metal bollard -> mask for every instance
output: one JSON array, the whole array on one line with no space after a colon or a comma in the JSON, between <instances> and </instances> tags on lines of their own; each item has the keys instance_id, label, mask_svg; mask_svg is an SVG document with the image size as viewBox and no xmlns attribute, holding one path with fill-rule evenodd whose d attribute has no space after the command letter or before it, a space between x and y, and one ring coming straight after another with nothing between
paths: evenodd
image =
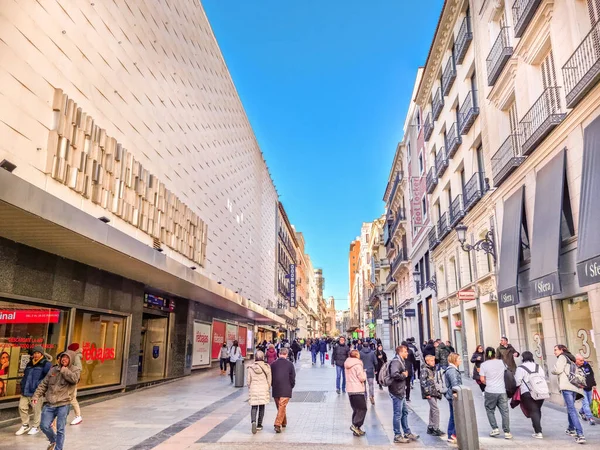
<instances>
[{"instance_id":1,"label":"metal bollard","mask_svg":"<svg viewBox=\"0 0 600 450\"><path fill-rule=\"evenodd\" d=\"M244 385L244 375L245 377L243 360L241 359L240 359L236 361L235 365L234 378L235 382L234 386L237 387L243 387Z\"/></svg>"},{"instance_id":2,"label":"metal bollard","mask_svg":"<svg viewBox=\"0 0 600 450\"><path fill-rule=\"evenodd\" d=\"M477 421L472 392L471 389L465 386L458 386L453 388L454 393L453 398L454 418L458 443L458 448L462 450L479 450L479 443Z\"/></svg>"}]
</instances>

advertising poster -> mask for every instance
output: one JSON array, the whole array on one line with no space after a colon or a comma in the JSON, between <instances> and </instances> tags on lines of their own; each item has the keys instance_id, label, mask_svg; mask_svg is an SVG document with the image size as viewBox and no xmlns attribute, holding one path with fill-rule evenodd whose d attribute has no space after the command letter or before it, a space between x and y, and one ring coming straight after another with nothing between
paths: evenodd
<instances>
[{"instance_id":1,"label":"advertising poster","mask_svg":"<svg viewBox=\"0 0 600 450\"><path fill-rule=\"evenodd\" d=\"M226 326L224 322L214 320L212 328L212 359L219 359L219 356L222 345L225 341Z\"/></svg>"},{"instance_id":2,"label":"advertising poster","mask_svg":"<svg viewBox=\"0 0 600 450\"><path fill-rule=\"evenodd\" d=\"M196 322L194 324L194 341L192 363L193 366L202 366L210 364L210 356L211 344L210 339L211 325L202 323Z\"/></svg>"},{"instance_id":3,"label":"advertising poster","mask_svg":"<svg viewBox=\"0 0 600 450\"><path fill-rule=\"evenodd\" d=\"M242 326L238 327L238 343L243 357L246 357L247 351L247 328L245 327L240 327Z\"/></svg>"},{"instance_id":4,"label":"advertising poster","mask_svg":"<svg viewBox=\"0 0 600 450\"><path fill-rule=\"evenodd\" d=\"M238 339L237 332L238 330L237 325L227 324L226 325L226 337L227 347L229 348L233 345L233 341L237 340Z\"/></svg>"}]
</instances>

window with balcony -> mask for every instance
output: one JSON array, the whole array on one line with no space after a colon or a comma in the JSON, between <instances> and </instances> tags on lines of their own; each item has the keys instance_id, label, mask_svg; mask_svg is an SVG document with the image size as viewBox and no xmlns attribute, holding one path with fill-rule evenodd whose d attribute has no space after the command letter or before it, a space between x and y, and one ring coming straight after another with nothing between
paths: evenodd
<instances>
[{"instance_id":1,"label":"window with balcony","mask_svg":"<svg viewBox=\"0 0 600 450\"><path fill-rule=\"evenodd\" d=\"M515 37L521 37L524 33L527 27L531 21L542 0L515 0L512 8L513 14Z\"/></svg>"},{"instance_id":2,"label":"window with balcony","mask_svg":"<svg viewBox=\"0 0 600 450\"><path fill-rule=\"evenodd\" d=\"M454 49L455 49L456 64L460 65L463 61L472 40L473 36L471 25L470 11L471 10L467 9L466 14L462 22L458 32L455 39Z\"/></svg>"},{"instance_id":3,"label":"window with balcony","mask_svg":"<svg viewBox=\"0 0 600 450\"><path fill-rule=\"evenodd\" d=\"M457 120L459 124L459 131L461 135L465 135L468 133L479 114L479 110L476 85L476 76L474 72L470 80L471 88L462 104L458 110L458 116Z\"/></svg>"},{"instance_id":4,"label":"window with balcony","mask_svg":"<svg viewBox=\"0 0 600 450\"><path fill-rule=\"evenodd\" d=\"M492 41L491 49L486 60L487 71L488 75L488 85L492 86L495 84L506 64L513 54L513 49L510 36L510 27L506 24L505 12L504 12L498 24L499 26L499 32ZM494 29L493 23L489 29Z\"/></svg>"},{"instance_id":5,"label":"window with balcony","mask_svg":"<svg viewBox=\"0 0 600 450\"><path fill-rule=\"evenodd\" d=\"M518 126L517 111L516 103L513 101L506 112L509 128L509 135L491 159L493 179L496 187L500 185L515 169L521 165L525 158L521 154L520 143L521 145L521 137Z\"/></svg>"},{"instance_id":6,"label":"window with balcony","mask_svg":"<svg viewBox=\"0 0 600 450\"><path fill-rule=\"evenodd\" d=\"M454 50L453 48L450 54L445 67L443 71L441 83L442 87L442 91L444 96L448 95L453 85L456 78L456 67L454 54Z\"/></svg>"}]
</instances>

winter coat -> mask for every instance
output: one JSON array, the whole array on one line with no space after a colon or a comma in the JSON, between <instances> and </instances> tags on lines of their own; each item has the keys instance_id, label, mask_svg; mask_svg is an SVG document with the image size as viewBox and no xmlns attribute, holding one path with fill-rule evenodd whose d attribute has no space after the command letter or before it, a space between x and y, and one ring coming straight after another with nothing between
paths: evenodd
<instances>
[{"instance_id":1,"label":"winter coat","mask_svg":"<svg viewBox=\"0 0 600 450\"><path fill-rule=\"evenodd\" d=\"M436 360L440 366L444 367L448 366L448 357L450 353L449 349L447 347L444 343L440 343L436 349L435 350L435 354Z\"/></svg>"},{"instance_id":2,"label":"winter coat","mask_svg":"<svg viewBox=\"0 0 600 450\"><path fill-rule=\"evenodd\" d=\"M397 355L391 360L390 366L390 373L392 378L392 382L388 388L390 394L400 399L405 398L406 392L406 384L407 376L403 373L407 371L407 369L404 360Z\"/></svg>"},{"instance_id":3,"label":"winter coat","mask_svg":"<svg viewBox=\"0 0 600 450\"><path fill-rule=\"evenodd\" d=\"M321 340L319 343L319 352L324 353L326 353L328 349L327 348L327 343L325 340Z\"/></svg>"},{"instance_id":4,"label":"winter coat","mask_svg":"<svg viewBox=\"0 0 600 450\"><path fill-rule=\"evenodd\" d=\"M45 396L45 403L53 407L69 405L74 397L77 384L80 379L81 369L73 365L75 358L75 353L68 350L57 357L58 365L53 366L37 388L32 398L37 400ZM68 366L60 366L61 355L67 354L70 359Z\"/></svg>"},{"instance_id":5,"label":"winter coat","mask_svg":"<svg viewBox=\"0 0 600 450\"><path fill-rule=\"evenodd\" d=\"M583 395L583 389L578 388L569 381L567 374L570 370L569 363L570 360L575 365L575 357L571 353L565 352L558 356L558 358L554 367L552 371L553 374L558 376L559 388L560 391L571 391Z\"/></svg>"},{"instance_id":6,"label":"winter coat","mask_svg":"<svg viewBox=\"0 0 600 450\"><path fill-rule=\"evenodd\" d=\"M441 399L442 397L441 393L437 390L435 382L435 378L436 372L435 367L432 367L426 364L425 363L422 367L420 379L422 399L429 397Z\"/></svg>"},{"instance_id":7,"label":"winter coat","mask_svg":"<svg viewBox=\"0 0 600 450\"><path fill-rule=\"evenodd\" d=\"M424 349L423 353L423 357L428 356L426 355L436 356L435 346L432 344L427 344Z\"/></svg>"},{"instance_id":8,"label":"winter coat","mask_svg":"<svg viewBox=\"0 0 600 450\"><path fill-rule=\"evenodd\" d=\"M77 367L82 370L83 369L82 362L82 351L83 350L79 349L73 353L75 353L73 364L73 365Z\"/></svg>"},{"instance_id":9,"label":"winter coat","mask_svg":"<svg viewBox=\"0 0 600 450\"><path fill-rule=\"evenodd\" d=\"M517 366L515 360L514 353L517 353L517 358L520 354L514 348L511 343L506 347L501 345L497 348L496 355L497 359L502 359L505 364L512 373L515 374Z\"/></svg>"},{"instance_id":10,"label":"winter coat","mask_svg":"<svg viewBox=\"0 0 600 450\"><path fill-rule=\"evenodd\" d=\"M387 356L385 352L386 351L380 350L382 351L376 350L375 354L377 361L377 373L379 372L381 368L387 361Z\"/></svg>"},{"instance_id":11,"label":"winter coat","mask_svg":"<svg viewBox=\"0 0 600 450\"><path fill-rule=\"evenodd\" d=\"M292 391L295 385L295 376L296 376L294 364L285 358L278 358L275 362L271 364L272 380L272 394L274 398L292 398Z\"/></svg>"},{"instance_id":12,"label":"winter coat","mask_svg":"<svg viewBox=\"0 0 600 450\"><path fill-rule=\"evenodd\" d=\"M235 363L239 360L243 360L243 355L242 357L241 349L239 346L235 347L236 346L232 346L229 350L229 355L230 361L231 363Z\"/></svg>"},{"instance_id":13,"label":"winter coat","mask_svg":"<svg viewBox=\"0 0 600 450\"><path fill-rule=\"evenodd\" d=\"M332 363L340 367L344 367L344 364L349 355L350 349L347 344L342 345L338 344L333 350L332 359Z\"/></svg>"},{"instance_id":14,"label":"winter coat","mask_svg":"<svg viewBox=\"0 0 600 450\"><path fill-rule=\"evenodd\" d=\"M276 361L278 357L277 352L274 348L269 348L266 352L265 354L266 360L268 364L271 364Z\"/></svg>"},{"instance_id":15,"label":"winter coat","mask_svg":"<svg viewBox=\"0 0 600 450\"><path fill-rule=\"evenodd\" d=\"M229 352L227 348L228 347L222 347L220 351L220 359L228 359L229 357Z\"/></svg>"},{"instance_id":16,"label":"winter coat","mask_svg":"<svg viewBox=\"0 0 600 450\"><path fill-rule=\"evenodd\" d=\"M412 378L414 375L415 369L418 367L419 363L416 359L414 353L410 347L408 347L408 356L405 362L406 363L406 367L409 373L409 378Z\"/></svg>"},{"instance_id":17,"label":"winter coat","mask_svg":"<svg viewBox=\"0 0 600 450\"><path fill-rule=\"evenodd\" d=\"M367 373L367 378L375 378L375 372L377 369L377 359L374 353L369 346L364 346L360 353L360 358Z\"/></svg>"},{"instance_id":18,"label":"winter coat","mask_svg":"<svg viewBox=\"0 0 600 450\"><path fill-rule=\"evenodd\" d=\"M472 378L476 381L480 380L479 370L482 362L484 362L485 357L484 356L484 352L474 352L471 358L471 363L475 364L474 365L472 374Z\"/></svg>"},{"instance_id":19,"label":"winter coat","mask_svg":"<svg viewBox=\"0 0 600 450\"><path fill-rule=\"evenodd\" d=\"M424 359L421 352L417 347L415 344L411 343L407 346L413 351L415 360L420 364L421 361L424 361ZM415 365L415 367L419 367L417 366Z\"/></svg>"},{"instance_id":20,"label":"winter coat","mask_svg":"<svg viewBox=\"0 0 600 450\"><path fill-rule=\"evenodd\" d=\"M291 346L292 351L295 353L297 353L301 351L301 346L297 343L299 342L293 342Z\"/></svg>"},{"instance_id":21,"label":"winter coat","mask_svg":"<svg viewBox=\"0 0 600 450\"><path fill-rule=\"evenodd\" d=\"M446 369L444 374L446 386L448 390L445 395L446 399L452 402L453 387L462 385L462 378L460 373L457 367L452 364L449 364L447 369Z\"/></svg>"},{"instance_id":22,"label":"winter coat","mask_svg":"<svg viewBox=\"0 0 600 450\"><path fill-rule=\"evenodd\" d=\"M313 353L317 353L319 349L319 344L320 343L313 341L310 347L311 352Z\"/></svg>"},{"instance_id":23,"label":"winter coat","mask_svg":"<svg viewBox=\"0 0 600 450\"><path fill-rule=\"evenodd\" d=\"M362 361L358 358L349 358L345 361L344 365L346 381L346 390L349 394L354 393L365 393L365 387L364 383L367 379L367 378Z\"/></svg>"},{"instance_id":24,"label":"winter coat","mask_svg":"<svg viewBox=\"0 0 600 450\"><path fill-rule=\"evenodd\" d=\"M593 370L590 364L586 361L585 361L582 367L581 367L586 377L586 388L584 388L584 391L591 391L596 384L596 382Z\"/></svg>"},{"instance_id":25,"label":"winter coat","mask_svg":"<svg viewBox=\"0 0 600 450\"><path fill-rule=\"evenodd\" d=\"M247 370L247 385L249 388L249 402L250 406L265 405L270 402L270 393L272 378L271 367L263 361L257 361L250 365Z\"/></svg>"},{"instance_id":26,"label":"winter coat","mask_svg":"<svg viewBox=\"0 0 600 450\"><path fill-rule=\"evenodd\" d=\"M25 397L32 397L39 385L49 372L52 366L50 361L45 357L43 356L35 365L32 358L31 358L24 371L23 377L21 381L21 395Z\"/></svg>"}]
</instances>

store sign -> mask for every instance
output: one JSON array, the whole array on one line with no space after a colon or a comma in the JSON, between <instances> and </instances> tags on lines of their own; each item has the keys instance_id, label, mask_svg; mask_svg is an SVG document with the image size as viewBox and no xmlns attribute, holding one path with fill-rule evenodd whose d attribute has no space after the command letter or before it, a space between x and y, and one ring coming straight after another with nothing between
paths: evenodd
<instances>
[{"instance_id":1,"label":"store sign","mask_svg":"<svg viewBox=\"0 0 600 450\"><path fill-rule=\"evenodd\" d=\"M509 288L499 292L498 296L499 308L503 308L516 305L519 303L518 290L516 286Z\"/></svg>"},{"instance_id":2,"label":"store sign","mask_svg":"<svg viewBox=\"0 0 600 450\"><path fill-rule=\"evenodd\" d=\"M245 327L240 327L242 326L238 327L238 343L243 357L246 357L247 351L247 328Z\"/></svg>"},{"instance_id":3,"label":"store sign","mask_svg":"<svg viewBox=\"0 0 600 450\"><path fill-rule=\"evenodd\" d=\"M600 255L599 257L593 258L577 265L577 271L580 288L586 286L600 282Z\"/></svg>"},{"instance_id":4,"label":"store sign","mask_svg":"<svg viewBox=\"0 0 600 450\"><path fill-rule=\"evenodd\" d=\"M467 289L469 290L463 290L458 292L458 300L465 301L470 301L475 300L476 296L475 295L475 291L471 289Z\"/></svg>"},{"instance_id":5,"label":"store sign","mask_svg":"<svg viewBox=\"0 0 600 450\"><path fill-rule=\"evenodd\" d=\"M226 333L226 323L214 320L212 328L212 359L219 359L220 352L222 347L222 344L226 341L225 337Z\"/></svg>"},{"instance_id":6,"label":"store sign","mask_svg":"<svg viewBox=\"0 0 600 450\"><path fill-rule=\"evenodd\" d=\"M169 299L151 294L146 293L144 296L144 306L148 308L155 309L159 309L164 311L173 312L175 308L175 304L174 300Z\"/></svg>"},{"instance_id":7,"label":"store sign","mask_svg":"<svg viewBox=\"0 0 600 450\"><path fill-rule=\"evenodd\" d=\"M201 366L210 365L210 358L211 344L210 340L211 326L208 324L198 322L194 322L194 340L193 349L192 364L194 367Z\"/></svg>"},{"instance_id":8,"label":"store sign","mask_svg":"<svg viewBox=\"0 0 600 450\"><path fill-rule=\"evenodd\" d=\"M115 348L111 347L98 347L93 343L88 342L84 342L82 349L82 360L90 364L94 361L98 361L103 363L107 360L115 359Z\"/></svg>"},{"instance_id":9,"label":"store sign","mask_svg":"<svg viewBox=\"0 0 600 450\"><path fill-rule=\"evenodd\" d=\"M416 317L416 309L404 309L404 317Z\"/></svg>"},{"instance_id":10,"label":"store sign","mask_svg":"<svg viewBox=\"0 0 600 450\"><path fill-rule=\"evenodd\" d=\"M227 347L230 348L233 344L234 341L238 339L238 333L237 335L238 330L237 325L230 324L226 324L226 339Z\"/></svg>"},{"instance_id":11,"label":"store sign","mask_svg":"<svg viewBox=\"0 0 600 450\"><path fill-rule=\"evenodd\" d=\"M12 310L0 310L0 324L17 324L40 323L58 323L60 318L60 310L42 309L38 310L36 309L16 310L10 309Z\"/></svg>"},{"instance_id":12,"label":"store sign","mask_svg":"<svg viewBox=\"0 0 600 450\"><path fill-rule=\"evenodd\" d=\"M290 275L290 306L293 307L297 307L296 296L296 266L295 264L291 264L289 265Z\"/></svg>"},{"instance_id":13,"label":"store sign","mask_svg":"<svg viewBox=\"0 0 600 450\"><path fill-rule=\"evenodd\" d=\"M552 295L556 295L561 293L561 288L559 276L557 272L555 272L548 275L538 279L531 281L532 299L537 299L551 296Z\"/></svg>"}]
</instances>

